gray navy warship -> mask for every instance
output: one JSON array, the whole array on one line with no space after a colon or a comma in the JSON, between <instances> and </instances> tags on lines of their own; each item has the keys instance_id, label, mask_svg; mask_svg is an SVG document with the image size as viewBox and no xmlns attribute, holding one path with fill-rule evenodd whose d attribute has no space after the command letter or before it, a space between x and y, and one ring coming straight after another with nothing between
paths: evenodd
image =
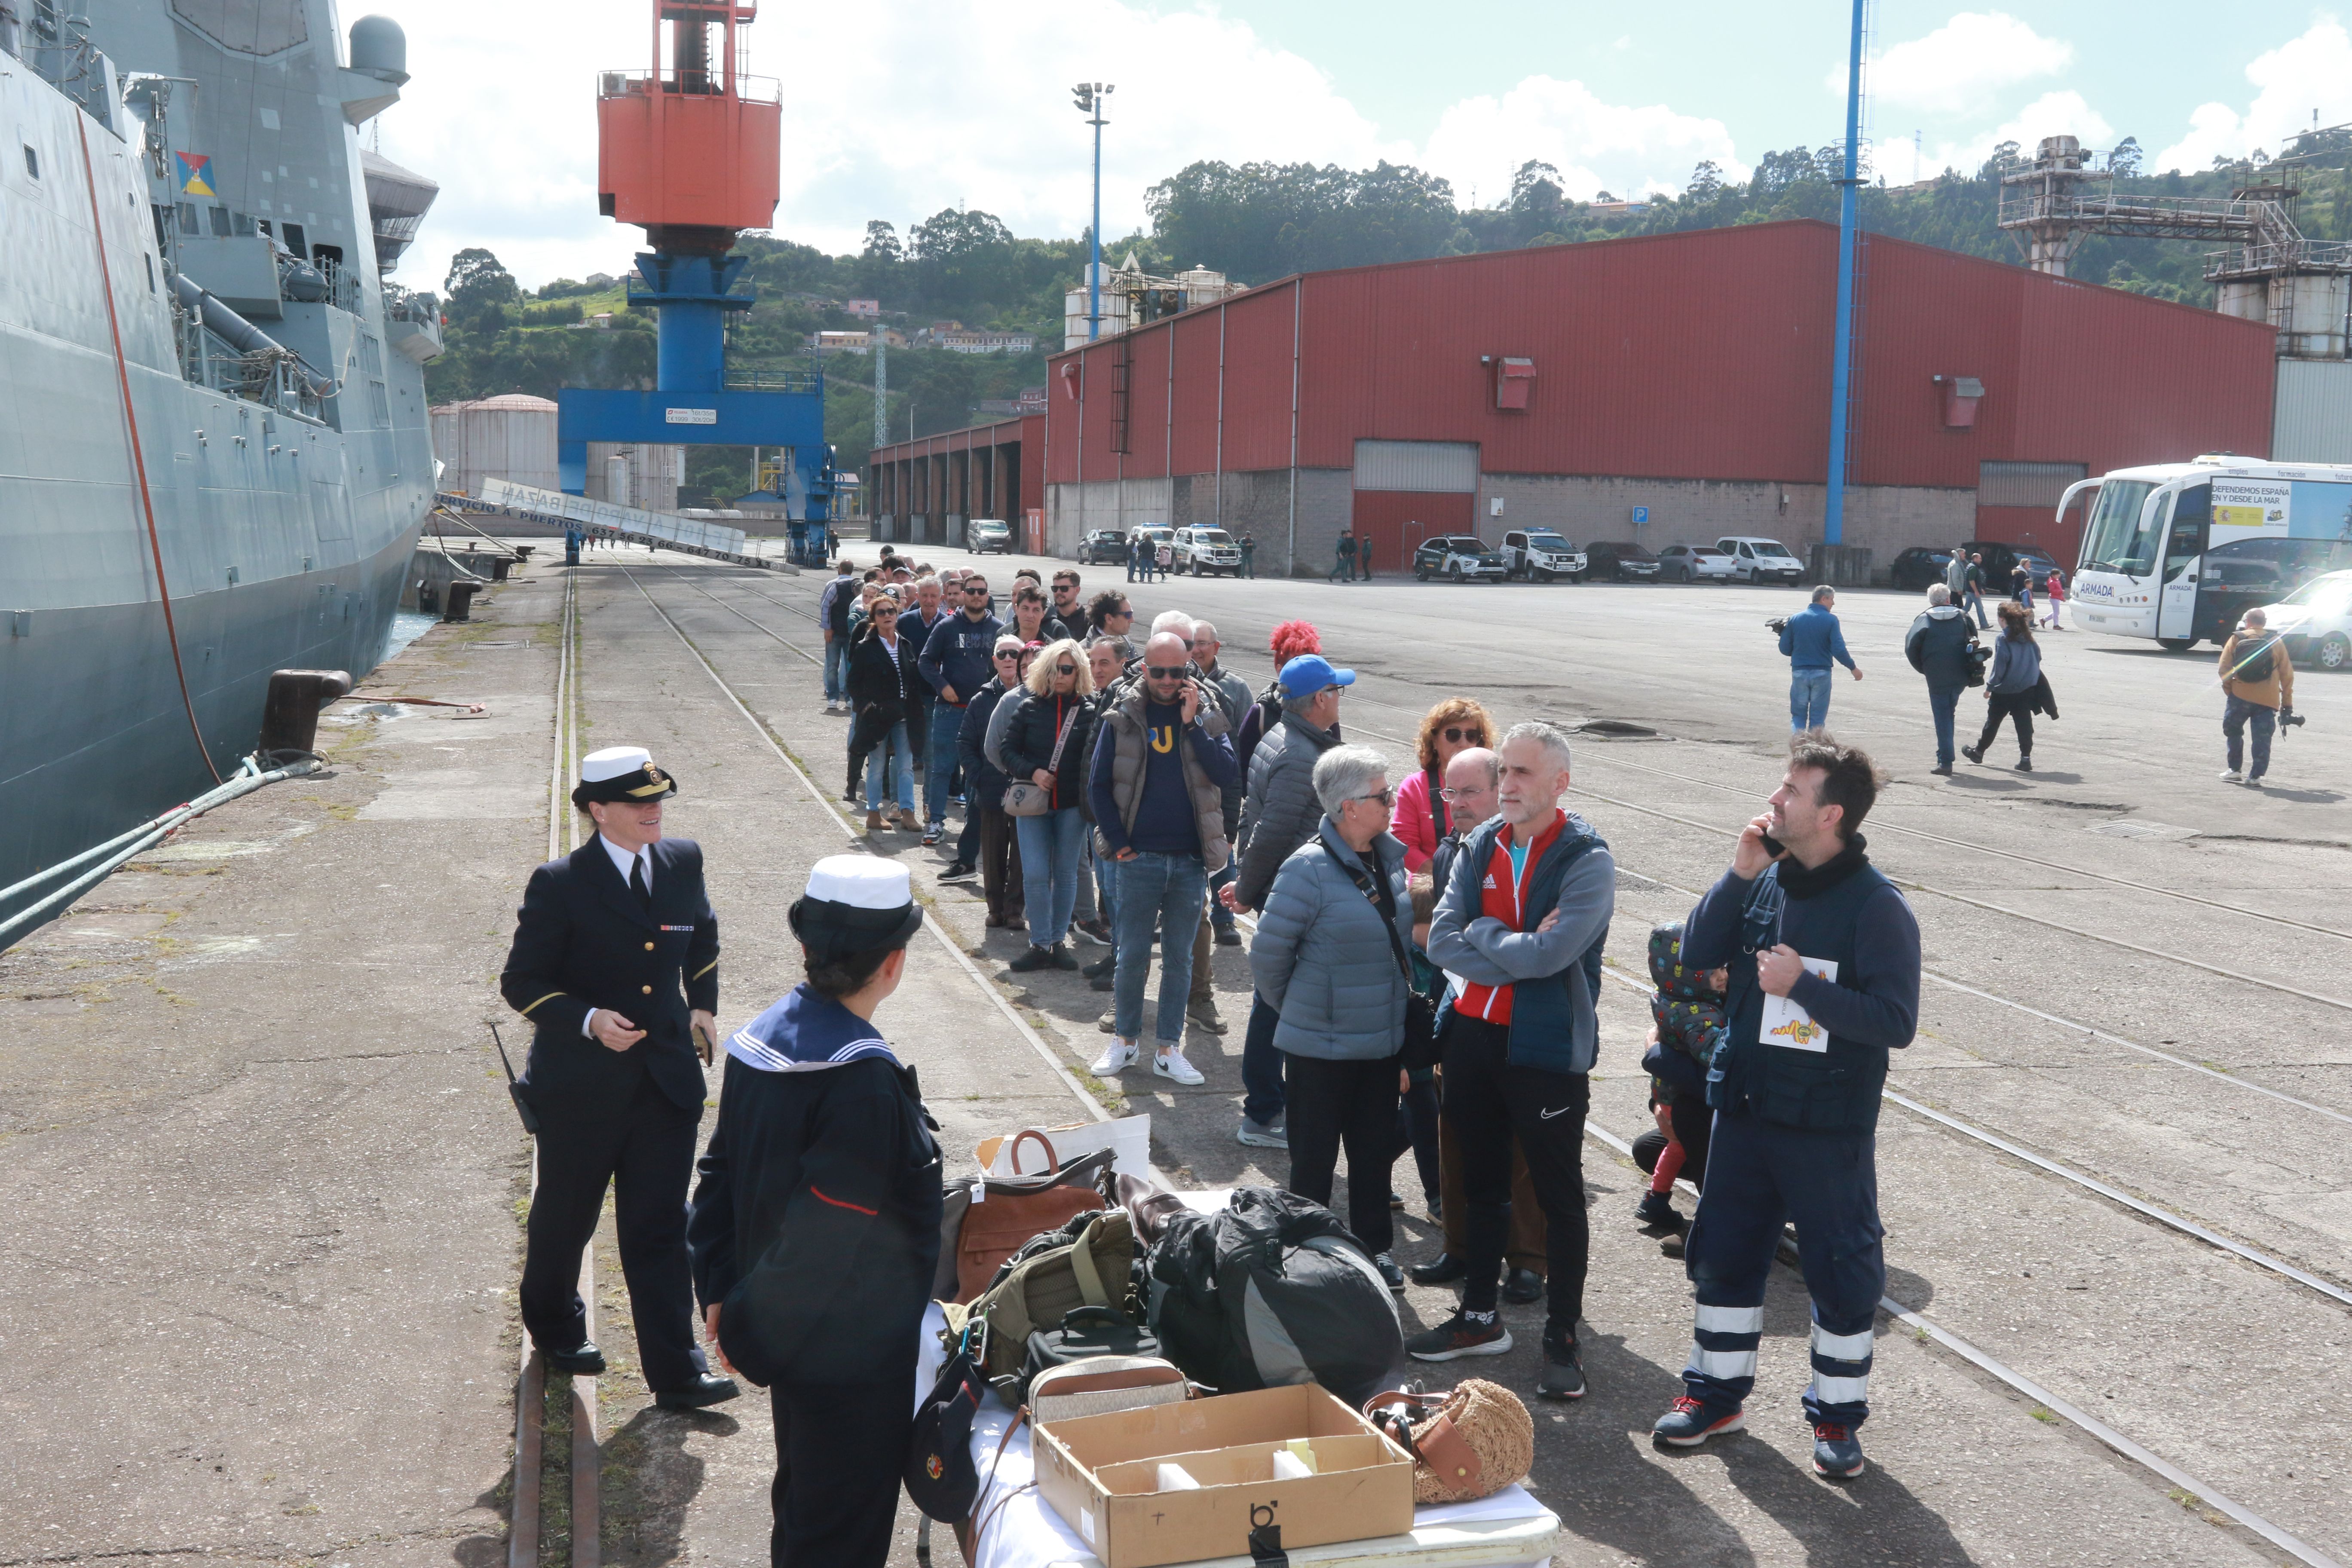
<instances>
[{"instance_id":1,"label":"gray navy warship","mask_svg":"<svg viewBox=\"0 0 2352 1568\"><path fill-rule=\"evenodd\" d=\"M362 149L360 131L407 81L404 36L389 19L362 17L342 37L331 0L0 0L0 888L136 825L227 775L255 742L270 672L289 667L370 670L382 658L435 482L422 365L440 352L438 303L384 279L434 197L435 186Z\"/></svg>"}]
</instances>

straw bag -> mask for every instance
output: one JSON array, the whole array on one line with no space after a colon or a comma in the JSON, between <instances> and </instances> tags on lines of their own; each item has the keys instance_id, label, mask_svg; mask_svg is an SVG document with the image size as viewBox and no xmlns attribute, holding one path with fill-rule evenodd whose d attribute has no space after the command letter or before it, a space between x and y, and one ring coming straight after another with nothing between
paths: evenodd
<instances>
[{"instance_id":1,"label":"straw bag","mask_svg":"<svg viewBox=\"0 0 2352 1568\"><path fill-rule=\"evenodd\" d=\"M1531 1416L1521 1401L1508 1390L1486 1380L1468 1379L1446 1394L1422 1394L1399 1390L1378 1394L1365 1404L1364 1414L1381 1431L1405 1447L1414 1459L1413 1486L1416 1505L1462 1502L1482 1499L1526 1479L1532 1463L1533 1432Z\"/></svg>"}]
</instances>

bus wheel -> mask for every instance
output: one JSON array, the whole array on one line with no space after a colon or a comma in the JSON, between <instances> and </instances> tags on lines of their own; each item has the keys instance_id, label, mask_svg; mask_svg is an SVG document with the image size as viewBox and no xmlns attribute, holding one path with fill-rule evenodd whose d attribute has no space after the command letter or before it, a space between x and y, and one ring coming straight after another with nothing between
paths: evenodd
<instances>
[{"instance_id":1,"label":"bus wheel","mask_svg":"<svg viewBox=\"0 0 2352 1568\"><path fill-rule=\"evenodd\" d=\"M2352 645L2341 633L2331 633L2322 642L2316 651L2316 662L2321 668L2334 671L2342 669L2352 663Z\"/></svg>"},{"instance_id":2,"label":"bus wheel","mask_svg":"<svg viewBox=\"0 0 2352 1568\"><path fill-rule=\"evenodd\" d=\"M2177 653L2186 651L2192 647L2198 639L2191 637L2160 637L2157 639L2161 647L2168 651Z\"/></svg>"}]
</instances>

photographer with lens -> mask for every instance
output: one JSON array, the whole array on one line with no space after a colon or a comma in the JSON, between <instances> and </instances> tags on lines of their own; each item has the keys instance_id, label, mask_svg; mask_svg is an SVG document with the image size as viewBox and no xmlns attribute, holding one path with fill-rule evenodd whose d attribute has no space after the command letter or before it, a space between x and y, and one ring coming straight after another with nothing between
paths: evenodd
<instances>
[{"instance_id":1,"label":"photographer with lens","mask_svg":"<svg viewBox=\"0 0 2352 1568\"><path fill-rule=\"evenodd\" d=\"M2220 775L2221 781L2258 787L2268 769L2273 731L2305 721L2292 711L2293 664L2280 638L2268 631L2265 612L2255 607L2245 612L2240 626L2224 644L2219 659L2225 701L2222 727L2226 741L2226 768ZM2250 724L2252 731L2251 764L2242 773L2244 732Z\"/></svg>"}]
</instances>

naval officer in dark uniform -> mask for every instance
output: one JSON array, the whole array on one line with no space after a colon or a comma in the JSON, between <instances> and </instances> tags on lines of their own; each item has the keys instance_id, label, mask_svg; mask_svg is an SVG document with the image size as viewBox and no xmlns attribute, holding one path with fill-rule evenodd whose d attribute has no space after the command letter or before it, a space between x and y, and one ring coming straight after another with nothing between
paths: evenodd
<instances>
[{"instance_id":1,"label":"naval officer in dark uniform","mask_svg":"<svg viewBox=\"0 0 2352 1568\"><path fill-rule=\"evenodd\" d=\"M677 789L642 748L614 747L587 755L572 802L594 821L597 834L567 858L541 866L529 881L501 983L502 996L537 1027L520 1091L538 1119L538 1188L532 1199L520 1296L523 1324L551 1369L588 1376L605 1371L577 1290L583 1250L595 1228L608 1183L615 1186L617 1239L635 1326L643 1373L659 1405L677 1409L711 1405L739 1394L732 1380L712 1374L696 1341L685 1205L706 1089L697 1039L715 1037L719 943L696 843L662 837L662 805Z\"/></svg>"},{"instance_id":2,"label":"naval officer in dark uniform","mask_svg":"<svg viewBox=\"0 0 2352 1568\"><path fill-rule=\"evenodd\" d=\"M819 861L788 918L804 950L807 980L730 1039L718 1124L702 1162L689 1226L698 1288L724 1363L771 1392L777 1455L770 1561L779 1568L881 1568L889 1555L899 1476L910 1436L920 1331L940 1242L942 1156L913 1068L899 1062L871 1019L906 973L906 945L922 923L905 866L872 856L836 856Z\"/></svg>"}]
</instances>

